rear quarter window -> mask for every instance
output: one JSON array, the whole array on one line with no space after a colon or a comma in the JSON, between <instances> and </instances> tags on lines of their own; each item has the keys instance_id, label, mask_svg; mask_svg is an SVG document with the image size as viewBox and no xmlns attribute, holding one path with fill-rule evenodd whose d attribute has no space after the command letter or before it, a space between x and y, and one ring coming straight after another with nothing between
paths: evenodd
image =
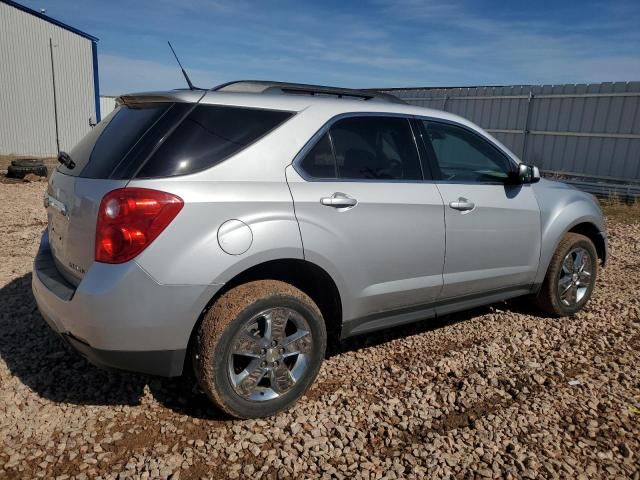
<instances>
[{"instance_id":1,"label":"rear quarter window","mask_svg":"<svg viewBox=\"0 0 640 480\"><path fill-rule=\"evenodd\" d=\"M337 173L336 164L329 138L329 134L325 133L319 141L315 144L302 161L300 165L303 170L310 176L314 178L334 179L338 177Z\"/></svg>"},{"instance_id":2,"label":"rear quarter window","mask_svg":"<svg viewBox=\"0 0 640 480\"><path fill-rule=\"evenodd\" d=\"M280 125L292 116L291 112L227 106L199 105L192 110L143 166L135 177L139 178L166 177L193 173L216 165L253 143Z\"/></svg>"}]
</instances>

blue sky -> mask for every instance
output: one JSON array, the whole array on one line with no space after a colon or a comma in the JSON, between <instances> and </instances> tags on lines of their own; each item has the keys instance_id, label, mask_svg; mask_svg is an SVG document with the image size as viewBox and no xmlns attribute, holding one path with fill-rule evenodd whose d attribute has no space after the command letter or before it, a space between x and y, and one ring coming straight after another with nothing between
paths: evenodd
<instances>
[{"instance_id":1,"label":"blue sky","mask_svg":"<svg viewBox=\"0 0 640 480\"><path fill-rule=\"evenodd\" d=\"M542 83L571 83L640 80L640 2L636 0L588 1L547 1L393 0L304 2L286 0L274 2L199 0L84 1L64 0L18 0L34 9L46 8L48 15L98 37L101 94L117 94L129 91L182 87L184 83L165 42L171 40L196 85L206 87L234 79L272 79L353 87L496 85Z\"/></svg>"}]
</instances>

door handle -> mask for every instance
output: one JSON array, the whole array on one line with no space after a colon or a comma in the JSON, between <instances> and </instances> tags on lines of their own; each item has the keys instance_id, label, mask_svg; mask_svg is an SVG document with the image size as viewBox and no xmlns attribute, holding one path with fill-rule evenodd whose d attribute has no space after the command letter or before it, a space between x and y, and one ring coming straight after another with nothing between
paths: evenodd
<instances>
[{"instance_id":1,"label":"door handle","mask_svg":"<svg viewBox=\"0 0 640 480\"><path fill-rule=\"evenodd\" d=\"M449 202L449 206L454 209L461 211L470 211L474 209L475 205L473 202L471 202L465 198L461 197L456 201Z\"/></svg>"},{"instance_id":2,"label":"door handle","mask_svg":"<svg viewBox=\"0 0 640 480\"><path fill-rule=\"evenodd\" d=\"M353 207L357 204L357 200L345 194L340 192L335 192L332 196L328 197L323 197L320 199L320 203L325 206L330 206L336 208L344 208Z\"/></svg>"}]
</instances>

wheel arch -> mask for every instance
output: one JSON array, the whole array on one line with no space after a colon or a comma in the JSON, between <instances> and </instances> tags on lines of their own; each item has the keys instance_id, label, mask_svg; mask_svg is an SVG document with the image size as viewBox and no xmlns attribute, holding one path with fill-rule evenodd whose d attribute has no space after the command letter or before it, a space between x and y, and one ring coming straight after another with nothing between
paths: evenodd
<instances>
[{"instance_id":1,"label":"wheel arch","mask_svg":"<svg viewBox=\"0 0 640 480\"><path fill-rule=\"evenodd\" d=\"M594 244L602 266L606 265L607 253L607 246L606 239L602 234L597 219L590 215L582 216L571 221L561 215L543 230L540 262L536 278L535 284L540 286L544 280L553 254L556 250L562 239L568 233L578 233L583 235L590 239Z\"/></svg>"},{"instance_id":2,"label":"wheel arch","mask_svg":"<svg viewBox=\"0 0 640 480\"><path fill-rule=\"evenodd\" d=\"M597 252L602 264L606 263L607 251L606 227L603 215L596 199L591 195L559 182L542 179L541 181L533 185L540 209L541 221L541 248L539 266L533 286L540 286L544 280L552 257L563 237L570 232L580 233L590 238L596 247Z\"/></svg>"},{"instance_id":3,"label":"wheel arch","mask_svg":"<svg viewBox=\"0 0 640 480\"><path fill-rule=\"evenodd\" d=\"M285 258L266 261L252 266L242 271L227 281L213 296L202 311L191 332L188 349L191 349L194 337L206 313L221 295L239 285L256 280L279 280L290 284L307 294L318 306L324 318L328 338L326 342L328 346L339 340L342 326L342 302L339 289L332 277L322 267L303 259ZM191 358L188 354L185 358Z\"/></svg>"},{"instance_id":4,"label":"wheel arch","mask_svg":"<svg viewBox=\"0 0 640 480\"><path fill-rule=\"evenodd\" d=\"M586 221L576 224L569 229L564 233L577 233L583 235L591 240L595 247L598 257L602 266L606 266L607 256L607 247L605 239L598 228L594 223Z\"/></svg>"}]
</instances>

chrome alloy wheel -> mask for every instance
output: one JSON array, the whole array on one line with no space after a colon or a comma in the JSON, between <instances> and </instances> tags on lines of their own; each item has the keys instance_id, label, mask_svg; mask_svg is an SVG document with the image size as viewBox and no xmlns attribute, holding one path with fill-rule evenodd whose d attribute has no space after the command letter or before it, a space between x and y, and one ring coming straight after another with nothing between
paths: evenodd
<instances>
[{"instance_id":1,"label":"chrome alloy wheel","mask_svg":"<svg viewBox=\"0 0 640 480\"><path fill-rule=\"evenodd\" d=\"M593 268L591 258L587 250L581 247L576 247L568 252L563 260L562 267L558 281L558 294L561 302L566 306L573 306L580 302L588 292L592 281Z\"/></svg>"},{"instance_id":2,"label":"chrome alloy wheel","mask_svg":"<svg viewBox=\"0 0 640 480\"><path fill-rule=\"evenodd\" d=\"M237 394L250 401L264 401L274 399L288 392L306 372L309 366L312 347L312 335L308 323L301 314L290 308L279 307L268 309L252 317L233 338L228 359L228 371L232 386Z\"/></svg>"}]
</instances>

